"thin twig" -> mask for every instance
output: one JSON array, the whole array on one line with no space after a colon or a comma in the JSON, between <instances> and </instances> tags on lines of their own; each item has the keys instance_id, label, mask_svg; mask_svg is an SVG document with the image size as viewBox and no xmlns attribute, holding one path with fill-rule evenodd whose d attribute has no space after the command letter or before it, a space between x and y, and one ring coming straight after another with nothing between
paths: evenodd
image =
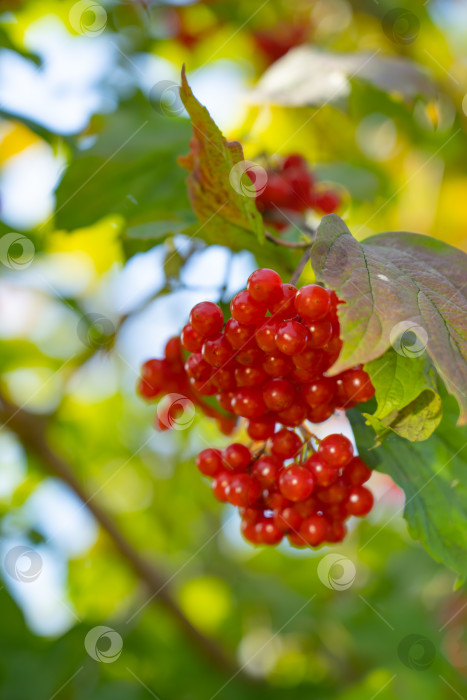
<instances>
[{"instance_id":1,"label":"thin twig","mask_svg":"<svg viewBox=\"0 0 467 700\"><path fill-rule=\"evenodd\" d=\"M186 635L211 663L226 673L239 673L236 664L226 656L215 641L206 636L191 624L168 590L166 577L150 562L140 555L110 516L85 490L67 461L51 448L45 436L47 421L43 417L32 414L14 405L0 394L0 419L12 431L16 434L22 444L34 454L51 473L57 476L69 486L88 509L113 541L115 546L131 566L140 579L145 583L152 597L152 602L161 604L169 612Z\"/></svg>"},{"instance_id":2,"label":"thin twig","mask_svg":"<svg viewBox=\"0 0 467 700\"><path fill-rule=\"evenodd\" d=\"M280 246L291 248L306 248L311 245L311 241L295 242L288 241L280 239L275 237L266 230L265 235L267 239Z\"/></svg>"},{"instance_id":3,"label":"thin twig","mask_svg":"<svg viewBox=\"0 0 467 700\"><path fill-rule=\"evenodd\" d=\"M295 285L298 281L304 269L310 258L311 254L312 246L308 243L308 248L304 253L297 267L290 280L290 284Z\"/></svg>"}]
</instances>

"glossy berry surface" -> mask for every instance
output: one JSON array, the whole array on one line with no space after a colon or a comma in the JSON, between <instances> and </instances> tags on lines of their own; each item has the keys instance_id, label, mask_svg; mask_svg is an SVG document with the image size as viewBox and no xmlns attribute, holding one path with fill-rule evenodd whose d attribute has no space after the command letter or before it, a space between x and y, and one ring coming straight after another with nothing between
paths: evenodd
<instances>
[{"instance_id":1,"label":"glossy berry surface","mask_svg":"<svg viewBox=\"0 0 467 700\"><path fill-rule=\"evenodd\" d=\"M200 334L206 337L218 334L222 330L224 323L223 313L219 306L211 302L199 302L192 310L190 316L190 325Z\"/></svg>"},{"instance_id":2,"label":"glossy berry surface","mask_svg":"<svg viewBox=\"0 0 467 700\"><path fill-rule=\"evenodd\" d=\"M307 470L299 466L291 466L283 471L279 478L279 487L282 495L292 501L304 501L310 496L314 488L314 480L312 474Z\"/></svg>"},{"instance_id":3,"label":"glossy berry surface","mask_svg":"<svg viewBox=\"0 0 467 700\"><path fill-rule=\"evenodd\" d=\"M138 386L141 397L148 401L159 401L155 423L157 430L167 430L184 424L186 404L216 421L219 434L239 436L224 448L206 447L197 456L196 465L200 473L211 480L214 497L239 509L242 535L253 545L276 545L285 537L293 547L317 547L324 543L339 543L346 536L346 520L353 516L362 517L372 509L374 499L371 491L364 486L372 472L354 452L352 444L344 435L334 433L318 440L313 426L330 418L336 409L346 409L370 398L375 393L369 377L360 365L331 377L326 373L339 356L342 346L337 308L340 302L335 293L316 285L307 285L297 290L292 284L284 284L275 271L263 268L250 275L247 287L231 300L231 316L225 324L221 308L211 302L202 302L194 307L179 337L171 337L166 343L163 358L151 358L143 364ZM284 200L297 211L307 206L312 179L300 158L291 158L283 172L287 173Z\"/></svg>"}]
</instances>

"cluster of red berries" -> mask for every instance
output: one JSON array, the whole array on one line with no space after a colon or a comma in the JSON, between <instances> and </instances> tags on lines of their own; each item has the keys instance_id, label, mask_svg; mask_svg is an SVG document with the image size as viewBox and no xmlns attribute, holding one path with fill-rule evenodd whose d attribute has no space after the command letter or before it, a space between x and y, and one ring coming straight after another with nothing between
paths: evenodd
<instances>
[{"instance_id":1,"label":"cluster of red berries","mask_svg":"<svg viewBox=\"0 0 467 700\"><path fill-rule=\"evenodd\" d=\"M148 360L144 365L139 390L145 398L152 399L172 391L182 393L204 410L206 414L217 418L223 431L230 435L238 417L246 419L247 432L252 441L263 443L253 454L245 445L235 443L222 452L212 449L204 450L197 459L198 467L203 474L214 478L213 487L216 498L242 507L243 535L252 542L274 544L286 533L294 545L315 545L325 541L340 541L345 533L344 520L350 515L365 515L372 506L371 493L361 486L371 472L353 452L351 443L341 435L328 436L320 443L317 454L307 455L311 448L309 423L319 423L329 418L337 408L346 409L373 397L374 389L368 376L359 366L332 377L324 375L338 358L341 349L336 294L316 284L307 285L297 290L292 284L283 284L279 275L271 269L259 269L249 277L247 289L240 291L231 301L231 317L225 324L221 308L212 302L201 302L192 309L189 323L182 329L181 340L175 337L168 342L164 360ZM202 398L215 395L219 410ZM181 346L190 354L183 363ZM180 411L180 404L174 404L174 411ZM307 436L305 443L297 431Z\"/></svg>"},{"instance_id":2,"label":"cluster of red berries","mask_svg":"<svg viewBox=\"0 0 467 700\"><path fill-rule=\"evenodd\" d=\"M284 159L278 167L267 169L267 180L264 186L258 189L256 200L257 207L261 211L266 222L282 230L287 224L287 212L303 213L311 208L325 214L334 213L339 207L341 203L341 196L335 191L318 186L313 175L310 171L304 158L298 154L291 154Z\"/></svg>"},{"instance_id":3,"label":"cluster of red berries","mask_svg":"<svg viewBox=\"0 0 467 700\"><path fill-rule=\"evenodd\" d=\"M244 537L253 544L277 545L286 534L290 544L297 547L310 546L317 547L325 542L333 543L342 541L346 533L345 521L351 516L364 516L371 510L373 503L372 493L362 485L371 476L371 471L358 456L354 456L351 442L344 435L332 434L319 441L318 450L307 457L307 450L311 448L309 441L304 442L295 431L281 429L270 439L268 455L262 450L256 456L243 444L235 443L222 450L207 448L197 456L197 465L202 474L213 478L213 492L217 499L238 506L242 520L241 530Z\"/></svg>"}]
</instances>

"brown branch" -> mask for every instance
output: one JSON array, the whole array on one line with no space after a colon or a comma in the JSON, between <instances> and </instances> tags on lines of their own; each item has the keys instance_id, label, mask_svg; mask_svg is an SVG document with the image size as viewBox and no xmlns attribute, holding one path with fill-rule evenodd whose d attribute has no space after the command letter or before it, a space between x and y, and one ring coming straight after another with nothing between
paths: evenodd
<instances>
[{"instance_id":1,"label":"brown branch","mask_svg":"<svg viewBox=\"0 0 467 700\"><path fill-rule=\"evenodd\" d=\"M0 417L4 426L16 434L22 444L34 454L50 472L60 478L70 487L92 514L113 541L115 546L131 566L140 579L144 582L151 596L150 601L163 605L186 635L205 656L208 660L225 673L238 675L241 671L232 660L225 655L216 642L203 634L191 624L169 592L166 578L154 565L139 554L107 512L87 494L70 465L56 452L51 448L45 436L48 420L30 413L14 405L0 394Z\"/></svg>"}]
</instances>

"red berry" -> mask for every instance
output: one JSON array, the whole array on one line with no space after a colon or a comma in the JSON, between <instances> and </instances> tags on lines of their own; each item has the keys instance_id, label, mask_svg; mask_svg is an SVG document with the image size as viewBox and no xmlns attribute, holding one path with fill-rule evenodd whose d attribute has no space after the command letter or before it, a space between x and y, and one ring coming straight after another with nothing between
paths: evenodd
<instances>
[{"instance_id":1,"label":"red berry","mask_svg":"<svg viewBox=\"0 0 467 700\"><path fill-rule=\"evenodd\" d=\"M197 353L191 355L187 360L185 364L185 370L188 377L196 380L203 381L209 379L212 373L212 367L206 363L201 354Z\"/></svg>"},{"instance_id":2,"label":"red berry","mask_svg":"<svg viewBox=\"0 0 467 700\"><path fill-rule=\"evenodd\" d=\"M246 540L252 544L258 544L260 541L258 534L256 531L256 523L251 523L246 520L242 520L241 527L241 533Z\"/></svg>"},{"instance_id":3,"label":"red berry","mask_svg":"<svg viewBox=\"0 0 467 700\"><path fill-rule=\"evenodd\" d=\"M239 513L241 516L243 522L250 524L255 524L261 517L261 511L254 507L247 507L239 506Z\"/></svg>"},{"instance_id":4,"label":"red berry","mask_svg":"<svg viewBox=\"0 0 467 700\"><path fill-rule=\"evenodd\" d=\"M319 406L309 407L307 411L307 417L312 423L317 424L325 421L333 415L334 411L334 406L329 404L324 404Z\"/></svg>"},{"instance_id":5,"label":"red berry","mask_svg":"<svg viewBox=\"0 0 467 700\"><path fill-rule=\"evenodd\" d=\"M339 476L339 469L330 466L316 454L314 454L307 459L304 465L313 475L315 482L317 486L327 487L336 482Z\"/></svg>"},{"instance_id":6,"label":"red berry","mask_svg":"<svg viewBox=\"0 0 467 700\"><path fill-rule=\"evenodd\" d=\"M254 335L255 329L250 326L243 325L233 318L230 318L227 322L225 328L225 335L231 346L235 349L240 349L246 347L250 347L250 343L254 342Z\"/></svg>"},{"instance_id":7,"label":"red berry","mask_svg":"<svg viewBox=\"0 0 467 700\"><path fill-rule=\"evenodd\" d=\"M268 355L262 364L262 366L265 372L269 375L277 378L287 376L293 370L294 366L290 359L284 355L276 353L278 354Z\"/></svg>"},{"instance_id":8,"label":"red berry","mask_svg":"<svg viewBox=\"0 0 467 700\"><path fill-rule=\"evenodd\" d=\"M269 353L274 353L277 349L275 337L280 323L280 321L274 320L268 317L262 325L256 330L255 337L257 343L260 349Z\"/></svg>"},{"instance_id":9,"label":"red berry","mask_svg":"<svg viewBox=\"0 0 467 700\"><path fill-rule=\"evenodd\" d=\"M346 510L349 515L360 516L364 516L368 514L373 506L374 500L373 493L363 486L355 486L349 492L346 504Z\"/></svg>"},{"instance_id":10,"label":"red berry","mask_svg":"<svg viewBox=\"0 0 467 700\"><path fill-rule=\"evenodd\" d=\"M275 524L272 518L264 518L255 524L255 532L259 542L270 545L276 545L282 540L283 534Z\"/></svg>"},{"instance_id":11,"label":"red berry","mask_svg":"<svg viewBox=\"0 0 467 700\"><path fill-rule=\"evenodd\" d=\"M306 327L294 320L288 320L290 321L285 321L278 327L275 339L278 349L286 355L291 356L301 353L306 347L308 339L308 333Z\"/></svg>"},{"instance_id":12,"label":"red berry","mask_svg":"<svg viewBox=\"0 0 467 700\"><path fill-rule=\"evenodd\" d=\"M372 471L357 455L351 459L351 460L344 469L343 476L344 481L351 486L359 486L366 482L370 478Z\"/></svg>"},{"instance_id":13,"label":"red berry","mask_svg":"<svg viewBox=\"0 0 467 700\"><path fill-rule=\"evenodd\" d=\"M273 417L264 416L259 420L249 420L247 431L252 440L266 440L274 435L276 422Z\"/></svg>"},{"instance_id":14,"label":"red berry","mask_svg":"<svg viewBox=\"0 0 467 700\"><path fill-rule=\"evenodd\" d=\"M210 338L205 341L202 347L202 355L204 360L213 367L220 368L232 358L233 350L223 334L218 335Z\"/></svg>"},{"instance_id":15,"label":"red berry","mask_svg":"<svg viewBox=\"0 0 467 700\"><path fill-rule=\"evenodd\" d=\"M157 386L162 386L167 375L168 365L164 360L156 359L149 359L142 366L141 373L142 371L142 378L150 384Z\"/></svg>"},{"instance_id":16,"label":"red berry","mask_svg":"<svg viewBox=\"0 0 467 700\"><path fill-rule=\"evenodd\" d=\"M216 335L222 330L224 322L223 314L221 308L217 305L211 302L201 302L194 306L190 314L190 324L197 332L206 337Z\"/></svg>"},{"instance_id":17,"label":"red berry","mask_svg":"<svg viewBox=\"0 0 467 700\"><path fill-rule=\"evenodd\" d=\"M332 323L326 318L320 321L311 321L306 324L308 331L308 342L307 347L310 349L317 349L324 348L331 339L332 335Z\"/></svg>"},{"instance_id":18,"label":"red berry","mask_svg":"<svg viewBox=\"0 0 467 700\"><path fill-rule=\"evenodd\" d=\"M212 374L211 380L215 387L221 391L231 391L235 389L237 385L235 378L234 370L229 367L218 368L218 370Z\"/></svg>"},{"instance_id":19,"label":"red berry","mask_svg":"<svg viewBox=\"0 0 467 700\"><path fill-rule=\"evenodd\" d=\"M180 338L177 336L169 339L166 344L164 353L166 359L170 364L174 364L178 365L181 363L182 359L181 342Z\"/></svg>"},{"instance_id":20,"label":"red berry","mask_svg":"<svg viewBox=\"0 0 467 700\"><path fill-rule=\"evenodd\" d=\"M235 472L242 472L246 470L251 462L251 454L248 448L244 445L240 443L233 443L225 448L222 453L223 464L225 468Z\"/></svg>"},{"instance_id":21,"label":"red berry","mask_svg":"<svg viewBox=\"0 0 467 700\"><path fill-rule=\"evenodd\" d=\"M284 425L292 427L298 427L305 419L307 415L307 407L302 401L298 400L291 405L291 406L284 410L277 413L277 417L279 421Z\"/></svg>"},{"instance_id":22,"label":"red berry","mask_svg":"<svg viewBox=\"0 0 467 700\"><path fill-rule=\"evenodd\" d=\"M294 431L283 428L273 436L271 443L271 452L275 455L284 459L295 457L301 449L303 445L301 438Z\"/></svg>"},{"instance_id":23,"label":"red berry","mask_svg":"<svg viewBox=\"0 0 467 700\"><path fill-rule=\"evenodd\" d=\"M154 399L161 394L163 388L150 384L146 379L140 378L137 384L137 391L141 397L147 400Z\"/></svg>"},{"instance_id":24,"label":"red berry","mask_svg":"<svg viewBox=\"0 0 467 700\"><path fill-rule=\"evenodd\" d=\"M335 383L333 379L325 377L317 379L304 387L303 395L305 400L311 408L312 407L330 403L333 398L335 391Z\"/></svg>"},{"instance_id":25,"label":"red berry","mask_svg":"<svg viewBox=\"0 0 467 700\"><path fill-rule=\"evenodd\" d=\"M234 392L222 392L216 395L217 400L221 408L230 413L233 413L232 402L234 396Z\"/></svg>"},{"instance_id":26,"label":"red berry","mask_svg":"<svg viewBox=\"0 0 467 700\"><path fill-rule=\"evenodd\" d=\"M216 499L222 502L227 502L228 498L228 492L230 484L232 478L232 474L226 471L222 471L215 477L212 483L212 488L214 495Z\"/></svg>"},{"instance_id":27,"label":"red berry","mask_svg":"<svg viewBox=\"0 0 467 700\"><path fill-rule=\"evenodd\" d=\"M267 302L274 299L280 292L282 287L282 280L278 273L273 270L267 268L263 268L257 270L251 274L248 280L247 287L248 292L255 301L262 302Z\"/></svg>"},{"instance_id":28,"label":"red berry","mask_svg":"<svg viewBox=\"0 0 467 700\"><path fill-rule=\"evenodd\" d=\"M294 302L297 292L297 288L290 284L283 284L281 289L277 297L273 302L269 304L269 309L274 319L289 319L296 316L296 312Z\"/></svg>"},{"instance_id":29,"label":"red berry","mask_svg":"<svg viewBox=\"0 0 467 700\"><path fill-rule=\"evenodd\" d=\"M194 329L191 324L186 324L183 329L181 335L181 341L184 348L189 352L194 353L200 353L204 340L204 336Z\"/></svg>"},{"instance_id":30,"label":"red berry","mask_svg":"<svg viewBox=\"0 0 467 700\"><path fill-rule=\"evenodd\" d=\"M260 494L260 489L259 484L248 474L243 473L232 476L227 493L228 500L232 505L239 506L250 507L257 501Z\"/></svg>"},{"instance_id":31,"label":"red berry","mask_svg":"<svg viewBox=\"0 0 467 700\"><path fill-rule=\"evenodd\" d=\"M374 388L368 375L364 370L356 368L345 371L341 376L344 391L347 397L353 402L357 402L358 403L367 401L373 397L375 392Z\"/></svg>"},{"instance_id":32,"label":"red berry","mask_svg":"<svg viewBox=\"0 0 467 700\"><path fill-rule=\"evenodd\" d=\"M299 154L291 154L285 158L282 165L283 170L286 170L290 168L295 168L306 169L307 166L305 158Z\"/></svg>"},{"instance_id":33,"label":"red berry","mask_svg":"<svg viewBox=\"0 0 467 700\"><path fill-rule=\"evenodd\" d=\"M232 402L233 412L240 416L248 418L260 418L266 411L266 404L263 398L263 394L260 389L252 387L243 387L235 390Z\"/></svg>"},{"instance_id":34,"label":"red berry","mask_svg":"<svg viewBox=\"0 0 467 700\"><path fill-rule=\"evenodd\" d=\"M207 448L199 453L196 459L196 465L201 473L208 476L216 476L223 468L223 464L221 451L217 449Z\"/></svg>"},{"instance_id":35,"label":"red berry","mask_svg":"<svg viewBox=\"0 0 467 700\"><path fill-rule=\"evenodd\" d=\"M312 474L307 470L299 466L293 465L282 472L279 479L279 487L282 494L291 501L305 501L311 494L314 487L314 482Z\"/></svg>"},{"instance_id":36,"label":"red berry","mask_svg":"<svg viewBox=\"0 0 467 700\"><path fill-rule=\"evenodd\" d=\"M337 543L343 541L347 532L347 528L345 524L341 521L337 521L329 523L328 533L326 539L330 543Z\"/></svg>"},{"instance_id":37,"label":"red berry","mask_svg":"<svg viewBox=\"0 0 467 700\"><path fill-rule=\"evenodd\" d=\"M319 378L322 374L325 368L325 355L323 351L310 349L306 349L298 355L293 356L292 360L296 368L305 370L311 372L315 378Z\"/></svg>"},{"instance_id":38,"label":"red berry","mask_svg":"<svg viewBox=\"0 0 467 700\"><path fill-rule=\"evenodd\" d=\"M276 411L281 411L286 409L292 405L295 395L295 391L293 385L286 380L277 378L269 380L264 386L263 392L264 402L269 410Z\"/></svg>"},{"instance_id":39,"label":"red berry","mask_svg":"<svg viewBox=\"0 0 467 700\"><path fill-rule=\"evenodd\" d=\"M316 321L322 319L328 314L330 307L330 296L326 289L316 284L310 284L299 289L295 298L295 308L298 314L306 319Z\"/></svg>"},{"instance_id":40,"label":"red berry","mask_svg":"<svg viewBox=\"0 0 467 700\"><path fill-rule=\"evenodd\" d=\"M317 498L324 504L331 505L342 503L348 497L348 487L340 477L333 484L327 487L321 487L317 488L316 493Z\"/></svg>"},{"instance_id":41,"label":"red berry","mask_svg":"<svg viewBox=\"0 0 467 700\"><path fill-rule=\"evenodd\" d=\"M320 545L327 539L329 531L329 524L325 517L318 515L311 515L302 522L299 533L307 544L315 547Z\"/></svg>"},{"instance_id":42,"label":"red berry","mask_svg":"<svg viewBox=\"0 0 467 700\"><path fill-rule=\"evenodd\" d=\"M230 307L232 316L240 323L246 325L256 325L262 322L266 313L267 307L265 303L256 301L253 299L247 290L243 290L234 296L231 302Z\"/></svg>"},{"instance_id":43,"label":"red berry","mask_svg":"<svg viewBox=\"0 0 467 700\"><path fill-rule=\"evenodd\" d=\"M251 473L264 488L274 487L277 481L279 475L283 467L281 460L272 455L270 456L266 456L260 457L253 465Z\"/></svg>"},{"instance_id":44,"label":"red berry","mask_svg":"<svg viewBox=\"0 0 467 700\"><path fill-rule=\"evenodd\" d=\"M257 347L246 347L236 351L235 356L236 361L241 364L245 366L252 366L261 364L265 358L265 353Z\"/></svg>"},{"instance_id":45,"label":"red berry","mask_svg":"<svg viewBox=\"0 0 467 700\"><path fill-rule=\"evenodd\" d=\"M313 198L313 207L321 211L326 214L334 213L339 207L341 203L341 199L338 193L330 190L327 190L319 193L314 193Z\"/></svg>"},{"instance_id":46,"label":"red berry","mask_svg":"<svg viewBox=\"0 0 467 700\"><path fill-rule=\"evenodd\" d=\"M332 467L340 468L345 466L353 457L353 446L349 439L340 434L332 434L324 438L319 445L318 452L319 456Z\"/></svg>"},{"instance_id":47,"label":"red berry","mask_svg":"<svg viewBox=\"0 0 467 700\"><path fill-rule=\"evenodd\" d=\"M267 508L275 511L280 510L286 507L291 504L289 500L284 497L279 491L268 490L263 497L264 502Z\"/></svg>"},{"instance_id":48,"label":"red berry","mask_svg":"<svg viewBox=\"0 0 467 700\"><path fill-rule=\"evenodd\" d=\"M276 526L281 532L286 533L293 531L298 532L299 529L302 523L303 518L297 512L294 507L289 506L277 512L274 516L274 522Z\"/></svg>"},{"instance_id":49,"label":"red berry","mask_svg":"<svg viewBox=\"0 0 467 700\"><path fill-rule=\"evenodd\" d=\"M235 378L237 386L242 387L258 387L264 385L262 384L269 378L261 366L243 366L235 368Z\"/></svg>"},{"instance_id":50,"label":"red berry","mask_svg":"<svg viewBox=\"0 0 467 700\"><path fill-rule=\"evenodd\" d=\"M323 506L317 498L313 495L301 503L294 503L294 507L297 512L302 518L306 518L317 513L322 510Z\"/></svg>"}]
</instances>

